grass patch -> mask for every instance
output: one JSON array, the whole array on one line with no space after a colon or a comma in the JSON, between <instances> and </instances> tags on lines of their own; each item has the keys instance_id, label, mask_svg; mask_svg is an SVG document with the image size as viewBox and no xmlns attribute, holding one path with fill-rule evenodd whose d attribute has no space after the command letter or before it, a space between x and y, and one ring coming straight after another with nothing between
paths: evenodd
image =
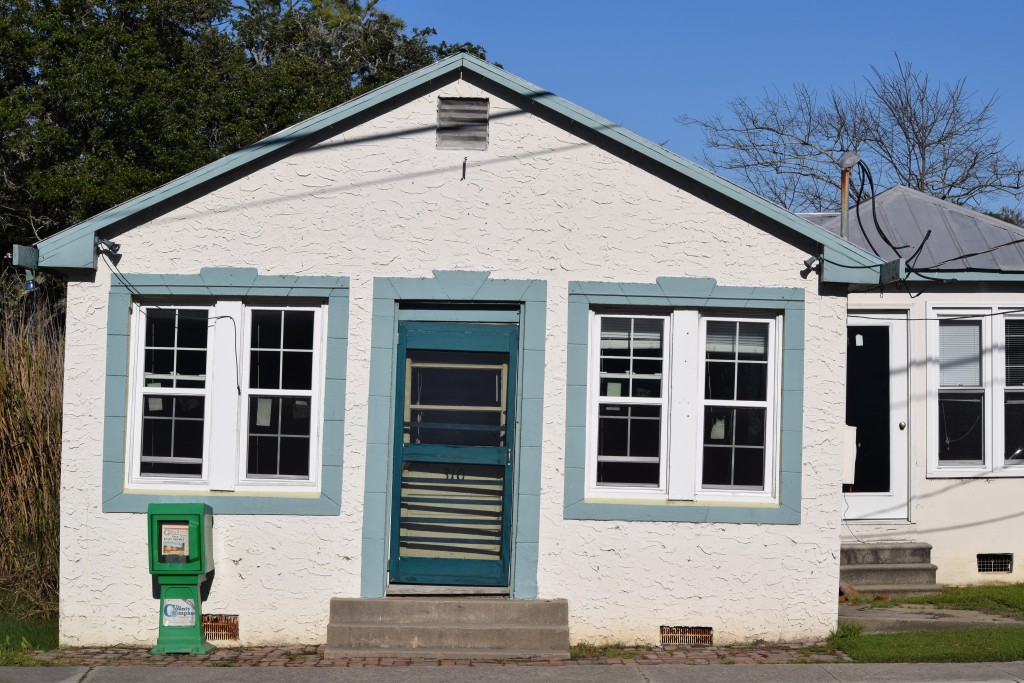
<instances>
[{"instance_id":1,"label":"grass patch","mask_svg":"<svg viewBox=\"0 0 1024 683\"><path fill-rule=\"evenodd\" d=\"M0 666L29 666L42 664L32 657L32 650L52 650L58 646L58 632L56 620L29 619L17 617L0 616Z\"/></svg>"},{"instance_id":2,"label":"grass patch","mask_svg":"<svg viewBox=\"0 0 1024 683\"><path fill-rule=\"evenodd\" d=\"M983 628L936 631L915 631L896 633L864 634L855 629L845 630L841 627L829 638L829 646L845 653L857 662L890 663L911 663L986 662L1016 661L1024 659L1024 628Z\"/></svg>"},{"instance_id":3,"label":"grass patch","mask_svg":"<svg viewBox=\"0 0 1024 683\"><path fill-rule=\"evenodd\" d=\"M956 587L949 588L937 594L931 595L902 598L895 602L902 604L930 604L947 609L967 609L991 612L1024 619L1024 584L985 585Z\"/></svg>"},{"instance_id":4,"label":"grass patch","mask_svg":"<svg viewBox=\"0 0 1024 683\"><path fill-rule=\"evenodd\" d=\"M604 657L608 658L631 659L636 657L637 653L634 648L621 642L615 642L599 645L584 641L569 646L569 651L571 660L598 658Z\"/></svg>"}]
</instances>

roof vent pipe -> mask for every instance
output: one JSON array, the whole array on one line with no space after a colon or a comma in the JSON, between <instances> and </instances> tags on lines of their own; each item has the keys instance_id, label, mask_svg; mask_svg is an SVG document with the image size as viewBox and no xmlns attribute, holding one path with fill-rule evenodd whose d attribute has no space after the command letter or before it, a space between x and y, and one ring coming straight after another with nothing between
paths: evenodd
<instances>
[{"instance_id":1,"label":"roof vent pipe","mask_svg":"<svg viewBox=\"0 0 1024 683\"><path fill-rule=\"evenodd\" d=\"M849 240L849 222L848 201L850 177L851 170L861 161L861 157L854 151L846 151L841 156L839 162L841 170L841 214L840 235L842 239Z\"/></svg>"}]
</instances>

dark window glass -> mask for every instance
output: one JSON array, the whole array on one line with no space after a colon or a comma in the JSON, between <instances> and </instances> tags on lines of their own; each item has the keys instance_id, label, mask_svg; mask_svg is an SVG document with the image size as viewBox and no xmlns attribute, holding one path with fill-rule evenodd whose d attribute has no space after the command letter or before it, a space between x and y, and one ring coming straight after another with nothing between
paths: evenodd
<instances>
[{"instance_id":1,"label":"dark window glass","mask_svg":"<svg viewBox=\"0 0 1024 683\"><path fill-rule=\"evenodd\" d=\"M270 349L280 349L282 340L281 335L281 326L282 310L253 310L251 316L251 335L250 344L251 348Z\"/></svg>"},{"instance_id":2,"label":"dark window glass","mask_svg":"<svg viewBox=\"0 0 1024 683\"><path fill-rule=\"evenodd\" d=\"M208 336L208 312L204 310L195 310L183 309L178 311L177 348L206 349Z\"/></svg>"},{"instance_id":3,"label":"dark window glass","mask_svg":"<svg viewBox=\"0 0 1024 683\"><path fill-rule=\"evenodd\" d=\"M1024 464L1024 392L1007 392L1005 402L1005 459L1007 464Z\"/></svg>"},{"instance_id":4,"label":"dark window glass","mask_svg":"<svg viewBox=\"0 0 1024 683\"><path fill-rule=\"evenodd\" d=\"M629 485L655 487L659 485L660 466L656 463L637 463L599 462L597 468L597 484L616 485Z\"/></svg>"},{"instance_id":5,"label":"dark window glass","mask_svg":"<svg viewBox=\"0 0 1024 683\"><path fill-rule=\"evenodd\" d=\"M140 474L154 476L202 476L205 398L201 396L166 396L149 394L143 396L143 408L141 458Z\"/></svg>"},{"instance_id":6,"label":"dark window glass","mask_svg":"<svg viewBox=\"0 0 1024 683\"><path fill-rule=\"evenodd\" d=\"M301 350L312 350L314 341L314 311L284 311L284 328L283 345L284 349Z\"/></svg>"},{"instance_id":7,"label":"dark window glass","mask_svg":"<svg viewBox=\"0 0 1024 683\"><path fill-rule=\"evenodd\" d=\"M939 441L939 461L984 461L984 392L940 392L938 401Z\"/></svg>"},{"instance_id":8,"label":"dark window glass","mask_svg":"<svg viewBox=\"0 0 1024 683\"><path fill-rule=\"evenodd\" d=\"M250 388L259 389L280 389L280 369L281 353L277 351L252 351L250 355Z\"/></svg>"},{"instance_id":9,"label":"dark window glass","mask_svg":"<svg viewBox=\"0 0 1024 683\"><path fill-rule=\"evenodd\" d=\"M311 416L309 399L304 397L251 396L249 402L249 431L248 476L277 476L308 477L309 469Z\"/></svg>"},{"instance_id":10,"label":"dark window glass","mask_svg":"<svg viewBox=\"0 0 1024 683\"><path fill-rule=\"evenodd\" d=\"M175 317L176 309L164 309L148 308L143 310L146 316L146 333L145 346L150 347L175 347Z\"/></svg>"}]
</instances>

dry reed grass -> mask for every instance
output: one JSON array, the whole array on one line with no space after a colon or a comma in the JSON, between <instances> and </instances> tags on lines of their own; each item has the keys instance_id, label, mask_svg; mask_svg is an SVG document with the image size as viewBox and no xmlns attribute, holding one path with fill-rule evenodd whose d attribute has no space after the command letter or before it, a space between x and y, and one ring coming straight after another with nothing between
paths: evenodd
<instances>
[{"instance_id":1,"label":"dry reed grass","mask_svg":"<svg viewBox=\"0 0 1024 683\"><path fill-rule=\"evenodd\" d=\"M0 492L0 588L8 602L13 600L26 616L52 617L56 612L59 578L59 504L64 335L62 321L56 307L43 303L34 311L27 309L23 297L0 297Z\"/></svg>"}]
</instances>

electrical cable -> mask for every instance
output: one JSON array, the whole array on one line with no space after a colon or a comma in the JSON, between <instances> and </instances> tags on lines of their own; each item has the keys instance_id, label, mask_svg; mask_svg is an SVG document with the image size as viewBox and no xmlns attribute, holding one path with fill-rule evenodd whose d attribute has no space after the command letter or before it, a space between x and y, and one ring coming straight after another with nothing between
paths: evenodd
<instances>
[{"instance_id":1,"label":"electrical cable","mask_svg":"<svg viewBox=\"0 0 1024 683\"><path fill-rule=\"evenodd\" d=\"M228 320L232 323L234 344L233 344L236 375L236 390L239 396L242 396L241 383L241 372L238 354L239 336L237 324L233 316L208 316L207 321L213 321L224 319ZM104 257L103 261L114 277L137 298L145 297L137 288L133 286L110 258L106 251L100 249L99 254ZM165 311L174 311L177 309L167 309L155 304L149 304L144 309L139 301L132 301L136 309L143 317L147 316L146 309Z\"/></svg>"}]
</instances>

